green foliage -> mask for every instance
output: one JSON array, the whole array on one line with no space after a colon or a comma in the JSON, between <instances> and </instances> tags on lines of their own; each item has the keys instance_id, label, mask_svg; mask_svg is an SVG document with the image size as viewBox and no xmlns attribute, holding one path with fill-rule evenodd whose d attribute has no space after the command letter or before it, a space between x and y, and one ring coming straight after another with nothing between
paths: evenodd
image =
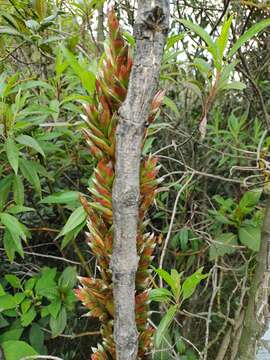
<instances>
[{"instance_id":1,"label":"green foliage","mask_svg":"<svg viewBox=\"0 0 270 360\"><path fill-rule=\"evenodd\" d=\"M48 333L53 338L59 336L65 329L67 325L67 314L74 310L75 303L76 299L73 290L77 281L77 273L75 267L66 267L61 274L57 274L56 268L51 268L45 267L37 274L27 279L21 279L12 274L7 274L4 278L0 278L1 289L0 296L0 313L1 317L0 344L8 355L6 359L17 359L20 354L13 349L14 353L10 352L12 347L10 342L27 338L25 334L28 334L28 341L35 350L34 354L47 352L44 341L48 339ZM22 340L22 351L32 351L28 344L24 345ZM44 333L43 328L49 326L50 331Z\"/></svg>"},{"instance_id":2,"label":"green foliage","mask_svg":"<svg viewBox=\"0 0 270 360\"><path fill-rule=\"evenodd\" d=\"M30 345L23 341L13 340L9 340L11 341L7 341L3 342L2 346L5 357L8 360L19 360L25 357L36 355L39 353L35 351L33 347L30 346Z\"/></svg>"},{"instance_id":3,"label":"green foliage","mask_svg":"<svg viewBox=\"0 0 270 360\"><path fill-rule=\"evenodd\" d=\"M170 274L166 271L162 269L155 269L154 267L155 272L164 280L169 287L169 289L165 288L153 289L150 294L150 300L163 303L169 306L165 314L162 318L156 331L155 336L155 348L160 349L162 342L166 339L166 335L173 322L174 318L182 304L182 302L191 297L195 291L197 287L203 279L207 278L208 274L202 274L203 268L201 268L181 282L182 277L184 273L178 273L176 269L172 269ZM166 348L166 340L164 346Z\"/></svg>"},{"instance_id":4,"label":"green foliage","mask_svg":"<svg viewBox=\"0 0 270 360\"><path fill-rule=\"evenodd\" d=\"M152 321L158 325L153 356L154 360L170 360L175 354L182 360L192 360L200 358L192 343L201 351L205 351L205 315L195 315L208 312L215 276L218 282L218 291L214 300L210 322L208 358L215 358L223 337L230 325L223 322L225 318L233 319L239 311L243 280L250 287L255 267L255 255L259 251L266 195L262 192L269 187L269 136L260 144L265 128L264 102L267 112L269 100L269 77L267 63L268 40L265 31L270 24L267 12L262 6L251 11L240 2L230 3L225 16L222 9L212 1L192 0L183 8L172 1L173 15L161 69L161 86L166 92L163 107L156 115L156 122L148 127L149 136L144 145L143 156L156 153L160 156L162 183L156 197L155 205L147 214L150 223L145 224L146 231L160 233L159 244L163 248L162 237L167 237L176 194L181 190L187 176L195 170L194 178L180 195L162 270L156 270L165 283L163 288L156 287L151 291L152 311L160 304L161 316L153 312ZM72 289L76 286L76 271L68 262L78 263L77 271L80 276L96 272L91 250L85 243L86 214L79 201L93 184L90 175L97 162L87 149L81 132L83 124L82 106L96 102L94 95L98 64L103 62L102 45L95 42L97 11L105 1L50 1L2 0L0 17L0 257L0 346L7 360L13 360L33 354L53 354L67 360L83 359L97 339L80 336L74 340L73 335L99 328L97 323L80 318L84 311L76 305ZM115 1L125 31L124 36L134 52L136 42L130 33L134 14L132 4ZM198 128L205 111L208 115L204 140L197 138ZM209 276L201 296L198 284L202 279L202 265ZM92 208L103 214L104 207L93 202L90 194L89 201ZM154 261L157 267L161 249L156 248ZM244 304L249 300L245 294Z\"/></svg>"},{"instance_id":5,"label":"green foliage","mask_svg":"<svg viewBox=\"0 0 270 360\"><path fill-rule=\"evenodd\" d=\"M254 251L258 251L260 246L261 232L261 220L259 214L256 210L259 201L262 193L262 190L248 191L244 193L238 204L231 199L225 199L218 195L214 196L214 200L219 204L219 210L209 210L209 213L215 218L216 222L214 227L217 234L213 244L210 247L209 256L211 260L216 259L217 257L235 253L238 245L238 241L243 245ZM234 228L236 232L224 232L228 228Z\"/></svg>"}]
</instances>

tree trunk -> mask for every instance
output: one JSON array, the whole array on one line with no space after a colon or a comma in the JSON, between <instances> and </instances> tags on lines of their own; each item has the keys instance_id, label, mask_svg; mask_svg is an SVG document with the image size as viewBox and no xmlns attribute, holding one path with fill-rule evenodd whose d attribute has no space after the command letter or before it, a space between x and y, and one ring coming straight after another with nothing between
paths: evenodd
<instances>
[{"instance_id":1,"label":"tree trunk","mask_svg":"<svg viewBox=\"0 0 270 360\"><path fill-rule=\"evenodd\" d=\"M98 46L101 50L103 47L103 43L105 39L104 34L104 8L102 4L98 10L98 19L97 34L97 38Z\"/></svg>"},{"instance_id":2,"label":"tree trunk","mask_svg":"<svg viewBox=\"0 0 270 360\"><path fill-rule=\"evenodd\" d=\"M251 285L249 293L249 300L245 315L243 329L239 345L238 353L236 359L239 360L254 360L256 355L257 347L257 342L262 335L266 328L269 316L268 301L268 293L270 270L270 195L268 195L262 232L261 244L259 252L257 256L257 264L254 276Z\"/></svg>"},{"instance_id":3,"label":"tree trunk","mask_svg":"<svg viewBox=\"0 0 270 360\"><path fill-rule=\"evenodd\" d=\"M136 41L136 51L126 99L119 112L119 120L116 135L116 172L113 190L113 210L114 236L113 253L111 261L111 267L113 278L115 314L114 327L114 337L116 346L117 360L133 360L137 359L138 335L135 320L135 277L138 264L138 258L136 248L136 242L138 227L138 212L140 196L140 166L144 128L148 118L150 106L158 85L159 79L160 67L162 60L164 47L169 26L169 0L146 1L139 0L137 18L134 27L134 33Z\"/></svg>"}]
</instances>

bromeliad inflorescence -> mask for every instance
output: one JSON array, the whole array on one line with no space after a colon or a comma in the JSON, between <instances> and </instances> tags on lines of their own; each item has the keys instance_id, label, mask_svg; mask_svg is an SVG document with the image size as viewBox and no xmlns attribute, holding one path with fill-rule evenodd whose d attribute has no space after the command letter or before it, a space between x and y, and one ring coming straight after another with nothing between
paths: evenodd
<instances>
[{"instance_id":1,"label":"bromeliad inflorescence","mask_svg":"<svg viewBox=\"0 0 270 360\"><path fill-rule=\"evenodd\" d=\"M108 17L108 25L109 29L108 42L105 46L105 53L96 84L96 92L94 102L90 105L85 106L86 120L87 127L84 131L87 143L90 149L91 154L97 158L98 162L94 172L92 184L89 190L93 201L89 204L86 199L81 198L82 203L88 215L88 229L87 238L92 251L97 259L100 278L80 278L81 287L76 291L77 296L89 310L88 315L99 318L101 325L102 344L93 350L92 360L104 360L115 359L115 347L113 337L113 324L114 314L112 276L109 266L112 253L113 237L112 196L112 189L114 178L115 150L115 134L117 122L117 113L127 94L128 83L132 65L131 51L122 34L115 13L112 9ZM146 224L144 221L147 210L153 202L158 182L157 176L159 169L156 158L149 156L142 161L141 168L140 188L141 196L140 200L139 221L137 241L137 250L139 258L139 262L136 280L136 322L139 334L139 350L138 355L141 360L149 350L151 346L153 330L148 324L150 279L149 269L156 240L155 236L150 233L145 233ZM154 120L163 99L164 92L159 91L153 99L152 106L148 121L150 123Z\"/></svg>"}]
</instances>

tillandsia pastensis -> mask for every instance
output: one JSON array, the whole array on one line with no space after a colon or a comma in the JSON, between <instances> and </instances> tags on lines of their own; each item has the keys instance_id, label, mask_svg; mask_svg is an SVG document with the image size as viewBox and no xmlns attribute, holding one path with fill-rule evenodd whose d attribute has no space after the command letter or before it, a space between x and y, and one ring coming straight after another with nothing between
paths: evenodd
<instances>
[{"instance_id":1,"label":"tillandsia pastensis","mask_svg":"<svg viewBox=\"0 0 270 360\"><path fill-rule=\"evenodd\" d=\"M88 215L88 229L87 238L92 251L97 259L100 278L80 278L81 287L76 291L77 296L89 310L88 315L99 318L101 325L102 344L93 350L92 360L107 360L116 358L113 331L114 308L113 301L112 276L109 265L112 252L113 238L112 189L114 178L115 150L115 136L117 121L117 113L125 98L127 93L129 78L132 66L131 50L123 37L115 11L111 10L108 16L108 41L105 45L105 55L96 82L96 94L92 104L85 106L86 120L87 127L84 131L91 154L97 158L98 162L94 172L92 184L89 190L93 200L91 204L81 197L82 203ZM153 234L145 232L146 225L145 216L149 207L153 202L157 186L159 182L157 178L159 168L156 157L148 156L141 161L140 190L141 196L140 200L138 233L137 240L137 251L139 258L138 270L136 277L136 322L139 335L139 342L138 359L144 359L151 346L153 330L148 324L149 308L150 274L149 270L156 239ZM164 96L164 91L159 91L153 99L148 121L150 123L155 119ZM145 139L148 134L146 129Z\"/></svg>"}]
</instances>

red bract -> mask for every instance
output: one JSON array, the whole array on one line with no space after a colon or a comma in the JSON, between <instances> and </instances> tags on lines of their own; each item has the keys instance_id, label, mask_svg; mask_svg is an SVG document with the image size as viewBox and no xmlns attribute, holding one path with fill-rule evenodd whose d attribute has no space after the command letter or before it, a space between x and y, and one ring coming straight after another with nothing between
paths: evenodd
<instances>
[{"instance_id":1,"label":"red bract","mask_svg":"<svg viewBox=\"0 0 270 360\"><path fill-rule=\"evenodd\" d=\"M76 290L76 296L88 310L87 315L99 318L101 325L102 344L93 350L92 360L100 360L115 359L115 347L113 337L113 329L114 309L111 272L109 267L113 244L112 189L114 178L114 169L115 163L114 152L118 110L125 98L132 65L131 52L124 40L115 14L113 10L109 12L109 39L105 52L105 58L101 66L96 83L96 92L93 104L84 107L87 118L84 132L91 154L99 160L92 176L92 184L89 190L92 198L90 202L81 196L82 204L88 215L88 227L87 240L92 252L97 259L99 274L99 278L80 278L81 287ZM156 241L156 237L152 233L145 234L145 227L144 218L149 206L153 203L155 192L159 182L157 178L158 173L157 158L149 156L142 161L141 168L141 197L139 213L140 222L138 227L137 246L137 251L140 258L136 278L136 321L139 334L139 359L143 359L151 347L153 330L148 324L149 310L149 292L151 288L149 270ZM164 91L159 91L153 99L151 110L149 117L149 124L153 121L162 102Z\"/></svg>"}]
</instances>

